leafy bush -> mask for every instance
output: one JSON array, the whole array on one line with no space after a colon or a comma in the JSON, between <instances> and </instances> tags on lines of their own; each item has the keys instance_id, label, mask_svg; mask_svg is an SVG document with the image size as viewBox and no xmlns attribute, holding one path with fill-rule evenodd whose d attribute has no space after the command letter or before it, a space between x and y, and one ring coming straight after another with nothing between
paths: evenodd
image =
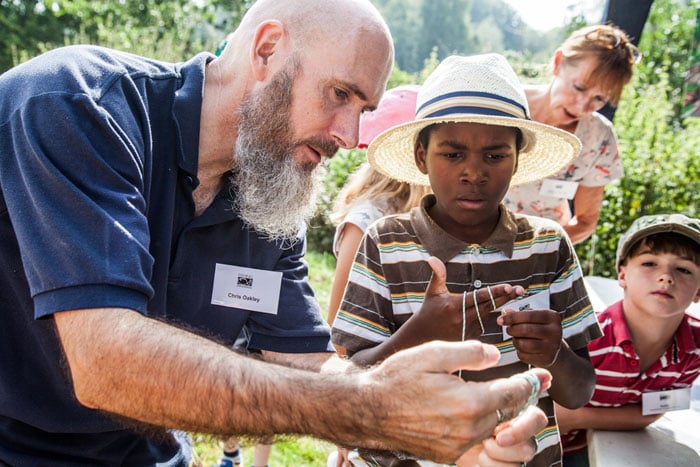
<instances>
[{"instance_id":1,"label":"leafy bush","mask_svg":"<svg viewBox=\"0 0 700 467\"><path fill-rule=\"evenodd\" d=\"M315 216L310 220L307 234L308 248L318 252L332 252L332 245L335 228L328 217L333 208L333 204L338 193L345 184L350 174L354 172L357 167L366 161L364 150L340 150L337 155L330 160L327 165L327 173L323 182L323 187L319 197Z\"/></svg>"},{"instance_id":2,"label":"leafy bush","mask_svg":"<svg viewBox=\"0 0 700 467\"><path fill-rule=\"evenodd\" d=\"M697 217L700 188L700 158L697 153L700 146L700 118L692 117L682 120L680 116L684 72L688 66L694 30L696 10L684 0L655 0L639 46L645 57L636 72L634 80L625 89L614 119L625 175L617 182L607 186L597 229L593 236L576 247L585 273L615 278L615 255L618 238L636 218L643 215L676 212Z\"/></svg>"},{"instance_id":3,"label":"leafy bush","mask_svg":"<svg viewBox=\"0 0 700 467\"><path fill-rule=\"evenodd\" d=\"M583 264L585 273L610 277L616 276L615 265L616 248L619 237L635 219L642 215L675 212L681 212L689 216L698 217L698 194L700 190L700 159L697 154L700 143L700 119L688 118L682 125L674 123L674 111L675 103L667 99L668 77L659 77L659 81L635 92L631 85L622 105L615 116L615 125L617 129L625 174L623 178L607 187L596 232L589 240L576 247Z\"/></svg>"}]
</instances>

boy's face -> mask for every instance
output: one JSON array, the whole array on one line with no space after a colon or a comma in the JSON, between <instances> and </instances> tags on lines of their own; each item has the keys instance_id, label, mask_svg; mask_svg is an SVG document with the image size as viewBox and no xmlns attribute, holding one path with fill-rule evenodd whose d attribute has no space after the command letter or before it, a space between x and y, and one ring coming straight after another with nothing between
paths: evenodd
<instances>
[{"instance_id":1,"label":"boy's face","mask_svg":"<svg viewBox=\"0 0 700 467\"><path fill-rule=\"evenodd\" d=\"M673 253L663 252L653 252L642 239L642 244L634 256L629 257L624 265L619 266L618 277L620 286L625 290L625 303L629 303L630 307L626 306L625 311L631 308L651 317L665 318L682 315L692 302L700 301L700 268L692 259L683 257Z\"/></svg>"},{"instance_id":2,"label":"boy's face","mask_svg":"<svg viewBox=\"0 0 700 467\"><path fill-rule=\"evenodd\" d=\"M480 243L487 239L498 221L499 213L498 207L507 192L512 177L517 167L516 128L470 123L442 123L431 128L427 147L417 143L415 154L415 159L418 169L427 174L437 202L430 212L431 217L450 234L464 241Z\"/></svg>"}]
</instances>

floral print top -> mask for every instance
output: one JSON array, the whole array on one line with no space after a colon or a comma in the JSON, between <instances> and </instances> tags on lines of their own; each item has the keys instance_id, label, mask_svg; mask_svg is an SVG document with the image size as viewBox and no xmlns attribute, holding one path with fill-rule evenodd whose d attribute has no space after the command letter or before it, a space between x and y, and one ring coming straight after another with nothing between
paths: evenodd
<instances>
[{"instance_id":1,"label":"floral print top","mask_svg":"<svg viewBox=\"0 0 700 467\"><path fill-rule=\"evenodd\" d=\"M575 134L582 142L581 154L568 165L549 178L577 183L581 186L593 187L598 186L604 186L623 176L623 169L618 149L617 138L611 122L601 114L595 112L579 121ZM571 215L567 199L563 198L541 195L542 180L510 188L504 200L505 204L514 212L545 217L563 224L567 222Z\"/></svg>"}]
</instances>

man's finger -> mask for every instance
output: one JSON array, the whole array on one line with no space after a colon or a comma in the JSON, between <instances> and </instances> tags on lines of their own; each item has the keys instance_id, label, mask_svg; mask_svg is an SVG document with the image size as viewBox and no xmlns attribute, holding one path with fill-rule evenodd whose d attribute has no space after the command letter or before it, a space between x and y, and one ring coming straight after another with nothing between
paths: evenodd
<instances>
[{"instance_id":1,"label":"man's finger","mask_svg":"<svg viewBox=\"0 0 700 467\"><path fill-rule=\"evenodd\" d=\"M469 340L462 342L433 341L403 350L400 354L403 359L409 358L412 370L432 373L441 372L452 374L460 369L476 371L494 366L500 358L500 353L495 346L474 340ZM391 361L394 356L390 356L384 363Z\"/></svg>"},{"instance_id":2,"label":"man's finger","mask_svg":"<svg viewBox=\"0 0 700 467\"><path fill-rule=\"evenodd\" d=\"M502 379L491 382L491 391L495 393L496 397L489 401L493 405L494 422L498 421L499 415L508 420L512 419L518 416L527 405L536 403L541 394L551 386L551 374L547 371L540 368L535 368L524 373L520 373L512 376L506 379ZM500 413L496 413L497 409Z\"/></svg>"},{"instance_id":3,"label":"man's finger","mask_svg":"<svg viewBox=\"0 0 700 467\"><path fill-rule=\"evenodd\" d=\"M529 443L530 438L544 428L548 422L546 414L536 406L528 406L519 417L504 424L496 429L495 443L502 448L510 447L525 442Z\"/></svg>"}]
</instances>

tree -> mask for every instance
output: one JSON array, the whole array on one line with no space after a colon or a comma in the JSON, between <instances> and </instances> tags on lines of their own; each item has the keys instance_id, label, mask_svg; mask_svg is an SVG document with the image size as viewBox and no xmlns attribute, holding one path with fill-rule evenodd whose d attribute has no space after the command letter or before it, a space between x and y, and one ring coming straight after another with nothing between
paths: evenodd
<instances>
[{"instance_id":1,"label":"tree","mask_svg":"<svg viewBox=\"0 0 700 467\"><path fill-rule=\"evenodd\" d=\"M40 53L59 46L81 42L107 46L168 60L181 60L204 49L213 50L217 42L221 40L227 31L233 29L251 1L243 0L201 0L196 2L189 0L127 0L117 1L61 0L0 0L0 24L4 33L0 35L0 72Z\"/></svg>"},{"instance_id":2,"label":"tree","mask_svg":"<svg viewBox=\"0 0 700 467\"><path fill-rule=\"evenodd\" d=\"M623 178L607 187L596 232L589 240L577 246L577 252L582 261L585 273L610 277L616 276L615 265L616 246L620 235L637 218L642 215L680 212L692 217L699 217L698 194L700 190L700 159L697 155L697 149L700 145L700 117L691 117L683 120L679 113L682 102L683 81L688 64L695 25L696 8L687 0L655 0L638 46L645 56L637 69L632 82L625 89L614 119L625 174Z\"/></svg>"},{"instance_id":3,"label":"tree","mask_svg":"<svg viewBox=\"0 0 700 467\"><path fill-rule=\"evenodd\" d=\"M421 5L422 26L419 32L423 40L420 45L419 52L422 57L428 57L435 47L437 50L438 59L442 59L461 50L465 50L465 44L469 36L468 26L465 22L468 6L468 0L424 0Z\"/></svg>"}]
</instances>

